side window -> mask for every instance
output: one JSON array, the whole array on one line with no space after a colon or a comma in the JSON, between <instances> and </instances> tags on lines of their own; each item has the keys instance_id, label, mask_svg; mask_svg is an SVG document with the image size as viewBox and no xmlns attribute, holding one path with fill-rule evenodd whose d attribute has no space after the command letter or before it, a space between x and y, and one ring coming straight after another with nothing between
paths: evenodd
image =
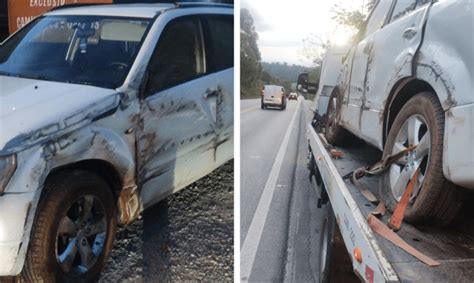
<instances>
[{"instance_id":1,"label":"side window","mask_svg":"<svg viewBox=\"0 0 474 283\"><path fill-rule=\"evenodd\" d=\"M207 72L210 73L230 68L234 66L234 49L233 32L234 28L233 23L233 18L230 16L208 16L205 21L207 27L206 31L206 46Z\"/></svg>"},{"instance_id":2,"label":"side window","mask_svg":"<svg viewBox=\"0 0 474 283\"><path fill-rule=\"evenodd\" d=\"M146 91L148 96L160 90L174 86L196 78L205 72L202 42L202 35L200 21L194 17L186 17L173 20L166 26L161 35L148 67L149 75Z\"/></svg>"},{"instance_id":3,"label":"side window","mask_svg":"<svg viewBox=\"0 0 474 283\"><path fill-rule=\"evenodd\" d=\"M376 5L367 23L365 33L365 37L369 36L382 27L384 23L391 6L392 2L391 0L379 0Z\"/></svg>"},{"instance_id":4,"label":"side window","mask_svg":"<svg viewBox=\"0 0 474 283\"><path fill-rule=\"evenodd\" d=\"M409 13L414 10L417 3L416 2L418 1L414 0L397 0L392 15L391 21L393 21Z\"/></svg>"}]
</instances>

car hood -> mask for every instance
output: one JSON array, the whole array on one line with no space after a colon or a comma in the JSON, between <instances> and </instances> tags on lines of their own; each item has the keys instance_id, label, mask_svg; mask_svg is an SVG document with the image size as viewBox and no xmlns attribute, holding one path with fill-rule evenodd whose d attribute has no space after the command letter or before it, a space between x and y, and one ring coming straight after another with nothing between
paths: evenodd
<instances>
[{"instance_id":1,"label":"car hood","mask_svg":"<svg viewBox=\"0 0 474 283\"><path fill-rule=\"evenodd\" d=\"M118 106L120 98L116 90L107 89L91 86L12 77L0 76L0 155L9 154L49 139L57 137L71 130L82 126L88 123L98 116Z\"/></svg>"}]
</instances>

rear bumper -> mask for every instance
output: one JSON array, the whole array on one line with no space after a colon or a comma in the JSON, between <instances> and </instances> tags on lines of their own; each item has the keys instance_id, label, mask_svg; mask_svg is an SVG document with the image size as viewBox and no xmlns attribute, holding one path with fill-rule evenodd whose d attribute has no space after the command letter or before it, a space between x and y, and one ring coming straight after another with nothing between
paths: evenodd
<instances>
[{"instance_id":1,"label":"rear bumper","mask_svg":"<svg viewBox=\"0 0 474 283\"><path fill-rule=\"evenodd\" d=\"M286 99L278 97L277 97L270 98L264 97L262 101L265 105L281 105L285 103L286 101Z\"/></svg>"},{"instance_id":2,"label":"rear bumper","mask_svg":"<svg viewBox=\"0 0 474 283\"><path fill-rule=\"evenodd\" d=\"M278 104L268 103L264 103L265 106L276 107L281 107L282 105L283 104ZM284 103L283 106L285 105Z\"/></svg>"},{"instance_id":3,"label":"rear bumper","mask_svg":"<svg viewBox=\"0 0 474 283\"><path fill-rule=\"evenodd\" d=\"M445 132L444 139L443 162L443 171L446 178L456 184L469 189L474 189L474 104L460 106L451 108L445 114Z\"/></svg>"},{"instance_id":4,"label":"rear bumper","mask_svg":"<svg viewBox=\"0 0 474 283\"><path fill-rule=\"evenodd\" d=\"M266 106L271 106L278 107L286 105L286 99L280 100L282 99L276 99L270 100L266 99L268 100L263 100L262 103Z\"/></svg>"},{"instance_id":5,"label":"rear bumper","mask_svg":"<svg viewBox=\"0 0 474 283\"><path fill-rule=\"evenodd\" d=\"M19 274L23 268L24 258L24 250L27 248L22 244L25 231L31 229L26 222L27 216L34 198L35 192L30 193L12 194L6 194L0 197L0 276L14 276Z\"/></svg>"}]
</instances>

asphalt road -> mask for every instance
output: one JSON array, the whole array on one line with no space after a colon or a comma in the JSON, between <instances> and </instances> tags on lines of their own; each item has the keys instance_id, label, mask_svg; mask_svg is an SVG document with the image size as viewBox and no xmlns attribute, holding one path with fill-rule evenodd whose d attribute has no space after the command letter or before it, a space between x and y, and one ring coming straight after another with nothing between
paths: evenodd
<instances>
[{"instance_id":1,"label":"asphalt road","mask_svg":"<svg viewBox=\"0 0 474 283\"><path fill-rule=\"evenodd\" d=\"M280 281L295 282L314 282L318 280L319 266L319 232L322 215L316 205L316 196L309 183L306 165L306 147L305 136L307 115L303 111L304 102L300 96L299 101L288 101L287 109L283 111L275 109L261 110L259 99L241 101L241 264L241 280L256 282Z\"/></svg>"}]
</instances>

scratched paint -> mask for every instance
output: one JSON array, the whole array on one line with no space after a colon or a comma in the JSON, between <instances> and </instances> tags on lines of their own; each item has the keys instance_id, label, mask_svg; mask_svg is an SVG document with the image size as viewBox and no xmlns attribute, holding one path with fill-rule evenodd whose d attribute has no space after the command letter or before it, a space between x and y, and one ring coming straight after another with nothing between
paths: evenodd
<instances>
[{"instance_id":1,"label":"scratched paint","mask_svg":"<svg viewBox=\"0 0 474 283\"><path fill-rule=\"evenodd\" d=\"M466 188L474 188L474 176L467 171L474 171L474 165L471 161L474 156L462 153L471 152L469 142L472 138L474 127L470 118L474 104L474 97L472 93L474 78L474 39L472 35L472 5L466 1L436 1L431 4L424 5L412 11L404 10L402 16L387 24L352 47L342 67L342 71L335 71L339 79L336 87L343 96L339 123L354 134L382 150L384 145L384 140L389 130L390 123L404 104L415 94L409 91L428 91L436 95L446 113L445 120L443 171L447 179ZM323 94L319 93L315 98L319 115L325 114ZM321 85L327 84L324 78L331 76L323 73ZM460 127L465 128L465 134L459 135ZM397 105L392 104L397 100Z\"/></svg>"},{"instance_id":2,"label":"scratched paint","mask_svg":"<svg viewBox=\"0 0 474 283\"><path fill-rule=\"evenodd\" d=\"M35 214L44 184L51 172L86 162L100 162L113 170L117 176L117 187L111 188L116 192L119 223L127 224L136 219L145 208L204 176L233 157L233 67L208 75L143 99L141 86L148 62L165 24L175 17L203 13L212 13L232 15L232 8L204 8L174 9L174 4L153 7L143 8L143 16L152 17L159 11L165 11L152 26L123 85L116 89L106 89L92 86L0 76L0 158L16 156L17 168L0 198L0 254L0 275L17 275L22 269ZM15 211L7 209L14 203L18 204ZM10 211L15 217L4 218ZM211 96L208 91L216 91Z\"/></svg>"}]
</instances>

